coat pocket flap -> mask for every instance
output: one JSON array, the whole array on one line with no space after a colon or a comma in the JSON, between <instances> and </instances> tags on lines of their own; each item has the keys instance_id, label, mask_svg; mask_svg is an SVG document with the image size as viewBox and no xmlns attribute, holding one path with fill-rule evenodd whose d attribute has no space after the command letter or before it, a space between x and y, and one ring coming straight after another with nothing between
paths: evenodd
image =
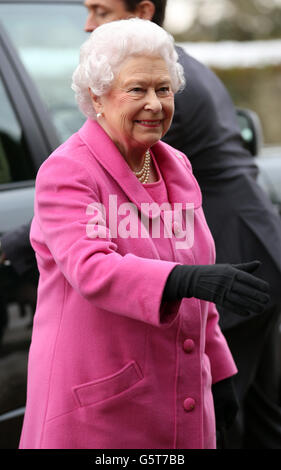
<instances>
[{"instance_id":1,"label":"coat pocket flap","mask_svg":"<svg viewBox=\"0 0 281 470\"><path fill-rule=\"evenodd\" d=\"M131 387L143 378L143 376L138 366L134 361L132 361L117 372L109 376L104 377L100 379L77 386L72 388L77 402L80 406L84 406L96 404L121 393Z\"/></svg>"}]
</instances>

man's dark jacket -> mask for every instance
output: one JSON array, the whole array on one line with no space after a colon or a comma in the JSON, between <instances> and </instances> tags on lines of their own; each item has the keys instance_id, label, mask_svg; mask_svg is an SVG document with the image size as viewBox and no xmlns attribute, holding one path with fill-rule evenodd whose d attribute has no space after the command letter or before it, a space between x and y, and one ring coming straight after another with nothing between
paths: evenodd
<instances>
[{"instance_id":1,"label":"man's dark jacket","mask_svg":"<svg viewBox=\"0 0 281 470\"><path fill-rule=\"evenodd\" d=\"M270 448L281 448L280 366L278 329L281 306L281 220L266 195L256 182L258 170L250 153L244 148L234 106L224 86L212 71L178 48L178 53L185 72L186 88L175 96L175 114L172 126L163 140L185 153L191 161L194 173L202 190L204 212L216 245L217 263L240 263L258 259L263 263L255 274L270 282L272 303L264 315L246 318L218 308L220 315L220 324L228 342L239 371L235 379L238 395L244 406L227 438L226 447L233 448L247 447Z\"/></svg>"}]
</instances>

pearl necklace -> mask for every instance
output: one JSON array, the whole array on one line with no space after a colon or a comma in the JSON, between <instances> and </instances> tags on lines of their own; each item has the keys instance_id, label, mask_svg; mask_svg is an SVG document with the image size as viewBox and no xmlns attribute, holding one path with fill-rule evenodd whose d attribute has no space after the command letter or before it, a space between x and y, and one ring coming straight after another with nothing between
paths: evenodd
<instances>
[{"instance_id":1,"label":"pearl necklace","mask_svg":"<svg viewBox=\"0 0 281 470\"><path fill-rule=\"evenodd\" d=\"M142 184L146 184L149 178L150 174L150 166L151 156L149 150L147 150L145 154L144 164L143 165L140 171L133 171L136 176Z\"/></svg>"}]
</instances>

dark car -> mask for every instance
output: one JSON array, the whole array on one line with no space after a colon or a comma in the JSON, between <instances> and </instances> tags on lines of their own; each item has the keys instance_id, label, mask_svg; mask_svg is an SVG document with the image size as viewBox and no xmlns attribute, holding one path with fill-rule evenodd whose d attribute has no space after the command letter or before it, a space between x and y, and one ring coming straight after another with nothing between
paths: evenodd
<instances>
[{"instance_id":1,"label":"dark car","mask_svg":"<svg viewBox=\"0 0 281 470\"><path fill-rule=\"evenodd\" d=\"M85 118L78 110L71 87L71 77L79 57L79 48L88 36L82 29L86 18L86 10L82 2L73 0L40 1L0 0L0 7L0 234L15 228L31 219L33 212L34 182L37 171L44 160L55 148L81 126ZM10 303L7 311L0 298L0 323L2 330L0 349L0 449L17 448L24 410L25 398L27 353L30 341L33 313L29 305L21 309L17 303Z\"/></svg>"},{"instance_id":2,"label":"dark car","mask_svg":"<svg viewBox=\"0 0 281 470\"><path fill-rule=\"evenodd\" d=\"M79 48L87 36L82 29L86 16L86 11L81 1L69 0L21 0L0 0L0 198L0 234L13 229L30 220L33 214L34 182L37 171L44 160L54 149L80 127L86 118L78 110L71 87L71 75L78 61ZM23 419L26 393L26 373L27 357L32 328L33 310L29 305L23 307L13 298L7 308L2 305L0 297L0 319L2 327L2 337L0 332L0 449L17 448ZM258 156L261 144L261 132L258 119L250 110L236 110L245 144L251 151L261 169L260 181L271 197L278 210L281 210L281 194L279 180L281 173L281 161L278 154L273 163L270 159Z\"/></svg>"}]
</instances>

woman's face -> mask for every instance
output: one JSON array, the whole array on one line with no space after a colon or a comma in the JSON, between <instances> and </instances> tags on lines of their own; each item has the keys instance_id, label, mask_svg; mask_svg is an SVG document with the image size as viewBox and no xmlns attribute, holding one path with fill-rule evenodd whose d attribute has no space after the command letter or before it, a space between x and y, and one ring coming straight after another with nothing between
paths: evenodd
<instances>
[{"instance_id":1,"label":"woman's face","mask_svg":"<svg viewBox=\"0 0 281 470\"><path fill-rule=\"evenodd\" d=\"M92 96L94 106L97 113L103 113L98 121L114 142L124 156L136 149L145 151L163 137L169 128L173 117L174 107L174 95L171 89L171 80L165 61L161 57L143 56L134 56L127 59L122 66L110 90L106 95L99 97Z\"/></svg>"}]
</instances>

